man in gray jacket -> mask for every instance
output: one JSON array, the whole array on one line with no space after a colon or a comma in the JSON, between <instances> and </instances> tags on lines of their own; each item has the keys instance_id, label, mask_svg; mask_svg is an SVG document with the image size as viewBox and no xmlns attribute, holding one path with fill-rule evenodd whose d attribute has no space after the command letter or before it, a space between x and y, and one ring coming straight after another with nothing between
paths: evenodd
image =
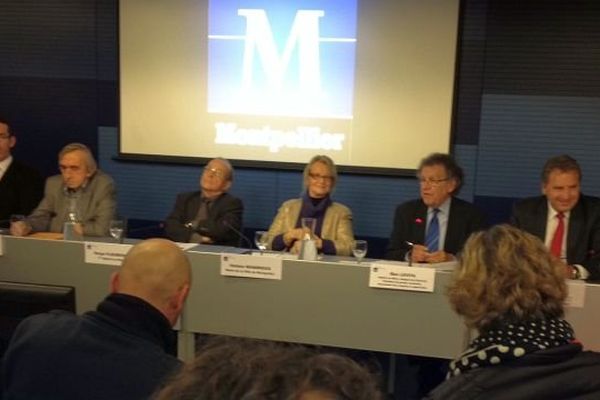
<instances>
[{"instance_id":1,"label":"man in gray jacket","mask_svg":"<svg viewBox=\"0 0 600 400\"><path fill-rule=\"evenodd\" d=\"M116 206L116 193L114 183L111 177L98 170L96 162L88 147L79 143L72 143L65 146L58 155L60 174L47 178L43 198L35 210L24 221L12 222L11 227L11 234L17 236L27 235L31 232L47 231L52 232L62 232L64 223L69 221L74 223L74 230L78 235L95 236L107 236L110 222L114 217Z\"/></svg>"}]
</instances>

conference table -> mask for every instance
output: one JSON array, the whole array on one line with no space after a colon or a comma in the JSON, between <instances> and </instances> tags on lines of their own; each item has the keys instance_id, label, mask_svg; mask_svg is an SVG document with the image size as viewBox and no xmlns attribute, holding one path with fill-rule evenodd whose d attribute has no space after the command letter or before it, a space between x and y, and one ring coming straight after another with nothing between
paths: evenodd
<instances>
[{"instance_id":1,"label":"conference table","mask_svg":"<svg viewBox=\"0 0 600 400\"><path fill-rule=\"evenodd\" d=\"M324 258L315 262L286 258L282 262L281 279L257 279L221 275L221 256L223 252L239 253L238 249L197 245L187 251L193 275L190 293L178 325L180 359L193 358L196 334L215 334L337 347L446 358L453 358L463 350L470 334L448 304L444 292L451 275L448 271L436 270L433 292L420 292L369 287L370 265L377 260L366 260L359 264L348 258ZM94 308L109 292L109 276L119 267L85 261L84 242L15 237L3 235L0 259L0 281L69 286L75 287L76 313L83 313ZM574 326L577 336L587 349L600 351L600 326L596 312L600 307L600 286L579 281L568 282L579 298L578 303L566 308L566 318Z\"/></svg>"}]
</instances>

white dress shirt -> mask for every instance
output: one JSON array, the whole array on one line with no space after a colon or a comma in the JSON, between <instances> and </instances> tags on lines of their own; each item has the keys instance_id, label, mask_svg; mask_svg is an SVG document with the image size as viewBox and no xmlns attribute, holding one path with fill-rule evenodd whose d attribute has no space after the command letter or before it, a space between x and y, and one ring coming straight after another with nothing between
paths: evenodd
<instances>
[{"instance_id":1,"label":"white dress shirt","mask_svg":"<svg viewBox=\"0 0 600 400\"><path fill-rule=\"evenodd\" d=\"M8 169L13 160L12 156L9 155L7 158L1 161L0 162L0 180L2 179L5 173Z\"/></svg>"}]
</instances>

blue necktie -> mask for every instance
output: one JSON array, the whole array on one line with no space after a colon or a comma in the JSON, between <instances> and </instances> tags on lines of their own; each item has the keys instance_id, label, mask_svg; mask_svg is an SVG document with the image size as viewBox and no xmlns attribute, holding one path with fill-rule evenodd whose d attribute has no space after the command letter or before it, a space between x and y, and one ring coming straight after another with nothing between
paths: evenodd
<instances>
[{"instance_id":1,"label":"blue necktie","mask_svg":"<svg viewBox=\"0 0 600 400\"><path fill-rule=\"evenodd\" d=\"M439 226L439 222L438 217L439 209L433 209L433 215L429 224L427 231L425 240L425 244L429 252L434 252L439 250L439 233L440 235Z\"/></svg>"}]
</instances>

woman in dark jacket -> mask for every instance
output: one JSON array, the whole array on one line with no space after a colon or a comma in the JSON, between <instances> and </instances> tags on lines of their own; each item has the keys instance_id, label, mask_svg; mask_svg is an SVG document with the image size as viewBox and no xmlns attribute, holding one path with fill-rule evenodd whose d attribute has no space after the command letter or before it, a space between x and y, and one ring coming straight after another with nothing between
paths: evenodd
<instances>
[{"instance_id":1,"label":"woman in dark jacket","mask_svg":"<svg viewBox=\"0 0 600 400\"><path fill-rule=\"evenodd\" d=\"M583 350L583 344L577 341L569 323L563 319L563 303L567 295L563 264L549 253L538 238L508 225L498 225L487 231L474 234L466 243L453 280L448 289L448 296L453 309L463 317L468 327L477 331L479 335L470 344L467 350L451 363L447 380L430 393L428 399L484 399L488 400L503 399L519 400L550 399L600 399L600 354Z\"/></svg>"}]
</instances>

